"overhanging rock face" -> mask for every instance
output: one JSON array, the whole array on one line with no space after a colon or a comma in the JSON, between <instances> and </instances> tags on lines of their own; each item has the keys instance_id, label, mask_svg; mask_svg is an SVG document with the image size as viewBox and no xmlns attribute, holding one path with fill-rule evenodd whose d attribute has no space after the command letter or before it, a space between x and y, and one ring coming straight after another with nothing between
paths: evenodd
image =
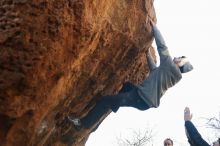
<instances>
[{"instance_id":1,"label":"overhanging rock face","mask_svg":"<svg viewBox=\"0 0 220 146\"><path fill-rule=\"evenodd\" d=\"M85 116L95 103L97 95L105 95L116 94L125 82L129 81L135 83L141 82L148 72L145 56L152 43L151 27L148 20L146 24L145 22L149 16L155 20L155 14L153 6L153 0L1 0L0 3L0 144L6 146L34 146L51 145L55 146L76 145L84 145L89 135L91 129L87 130L76 131L70 124L65 122L65 117L70 113L81 117ZM107 112L103 119L109 114Z\"/></svg>"}]
</instances>

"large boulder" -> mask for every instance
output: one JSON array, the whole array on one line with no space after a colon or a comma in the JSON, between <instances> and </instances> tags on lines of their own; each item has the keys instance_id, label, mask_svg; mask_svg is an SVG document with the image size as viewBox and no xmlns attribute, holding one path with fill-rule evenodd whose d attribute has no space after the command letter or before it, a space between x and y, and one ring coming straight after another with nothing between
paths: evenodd
<instances>
[{"instance_id":1,"label":"large boulder","mask_svg":"<svg viewBox=\"0 0 220 146\"><path fill-rule=\"evenodd\" d=\"M80 117L85 116L95 103L97 98L104 95L116 94L125 82L130 82L137 84L141 82L148 72L146 60L146 55L152 43L151 28L148 17L150 17L155 21L155 13L153 5L153 0L1 0L0 3L0 144L6 146L34 146L51 145L55 146L74 145L84 145L92 129L77 131L73 128L71 124L65 122L65 117L70 114L74 114ZM111 112L111 110L103 116L100 122Z\"/></svg>"}]
</instances>

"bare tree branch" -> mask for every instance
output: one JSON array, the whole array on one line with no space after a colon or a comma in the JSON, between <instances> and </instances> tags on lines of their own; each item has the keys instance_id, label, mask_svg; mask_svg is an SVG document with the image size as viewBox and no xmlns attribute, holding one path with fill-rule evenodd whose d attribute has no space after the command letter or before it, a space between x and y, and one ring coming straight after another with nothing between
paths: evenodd
<instances>
[{"instance_id":1,"label":"bare tree branch","mask_svg":"<svg viewBox=\"0 0 220 146\"><path fill-rule=\"evenodd\" d=\"M220 114L219 112L219 117L218 118L216 117L209 118L205 118L207 122L206 123L206 127L209 128L216 130L220 132Z\"/></svg>"},{"instance_id":2,"label":"bare tree branch","mask_svg":"<svg viewBox=\"0 0 220 146\"><path fill-rule=\"evenodd\" d=\"M152 142L153 136L153 130L148 128L147 127L144 131L140 131L140 130L137 131L133 130L131 134L132 138L124 138L120 137L119 139L117 136L117 140L118 146L144 146L148 145Z\"/></svg>"}]
</instances>

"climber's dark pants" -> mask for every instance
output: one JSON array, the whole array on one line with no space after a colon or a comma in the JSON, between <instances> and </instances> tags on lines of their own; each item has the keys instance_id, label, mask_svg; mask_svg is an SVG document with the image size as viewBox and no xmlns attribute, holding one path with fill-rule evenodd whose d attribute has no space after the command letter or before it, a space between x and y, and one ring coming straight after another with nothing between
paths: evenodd
<instances>
[{"instance_id":1,"label":"climber's dark pants","mask_svg":"<svg viewBox=\"0 0 220 146\"><path fill-rule=\"evenodd\" d=\"M101 97L99 101L98 100L94 108L88 113L86 117L82 118L81 120L83 127L88 128L89 128L95 124L101 117L111 109L114 112L118 112L116 111L120 108L118 107L132 107L136 108L140 110L145 110L149 108L149 107L140 97L137 92L137 88L133 87L126 91L125 92L123 91L119 92L119 94L111 96L105 96ZM93 130L97 129L98 126Z\"/></svg>"}]
</instances>

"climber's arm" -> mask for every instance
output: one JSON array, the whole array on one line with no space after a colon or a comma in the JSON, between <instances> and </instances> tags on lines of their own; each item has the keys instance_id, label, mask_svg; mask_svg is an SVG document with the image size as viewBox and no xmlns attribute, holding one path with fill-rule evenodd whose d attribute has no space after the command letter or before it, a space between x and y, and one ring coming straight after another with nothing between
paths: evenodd
<instances>
[{"instance_id":1,"label":"climber's arm","mask_svg":"<svg viewBox=\"0 0 220 146\"><path fill-rule=\"evenodd\" d=\"M150 19L150 24L151 22L153 32L153 36L154 36L157 47L158 53L160 57L160 59L161 61L168 56L170 56L168 49L168 47L167 47L163 37L161 33L154 22Z\"/></svg>"},{"instance_id":2,"label":"climber's arm","mask_svg":"<svg viewBox=\"0 0 220 146\"><path fill-rule=\"evenodd\" d=\"M161 50L167 49L167 47L163 37L161 33L155 24L154 26L153 24L153 33L156 43L157 47L159 50L157 51L163 51Z\"/></svg>"},{"instance_id":3,"label":"climber's arm","mask_svg":"<svg viewBox=\"0 0 220 146\"><path fill-rule=\"evenodd\" d=\"M147 60L148 66L150 70L151 71L155 69L156 67L156 65L153 60L151 56L149 55L147 55Z\"/></svg>"}]
</instances>

